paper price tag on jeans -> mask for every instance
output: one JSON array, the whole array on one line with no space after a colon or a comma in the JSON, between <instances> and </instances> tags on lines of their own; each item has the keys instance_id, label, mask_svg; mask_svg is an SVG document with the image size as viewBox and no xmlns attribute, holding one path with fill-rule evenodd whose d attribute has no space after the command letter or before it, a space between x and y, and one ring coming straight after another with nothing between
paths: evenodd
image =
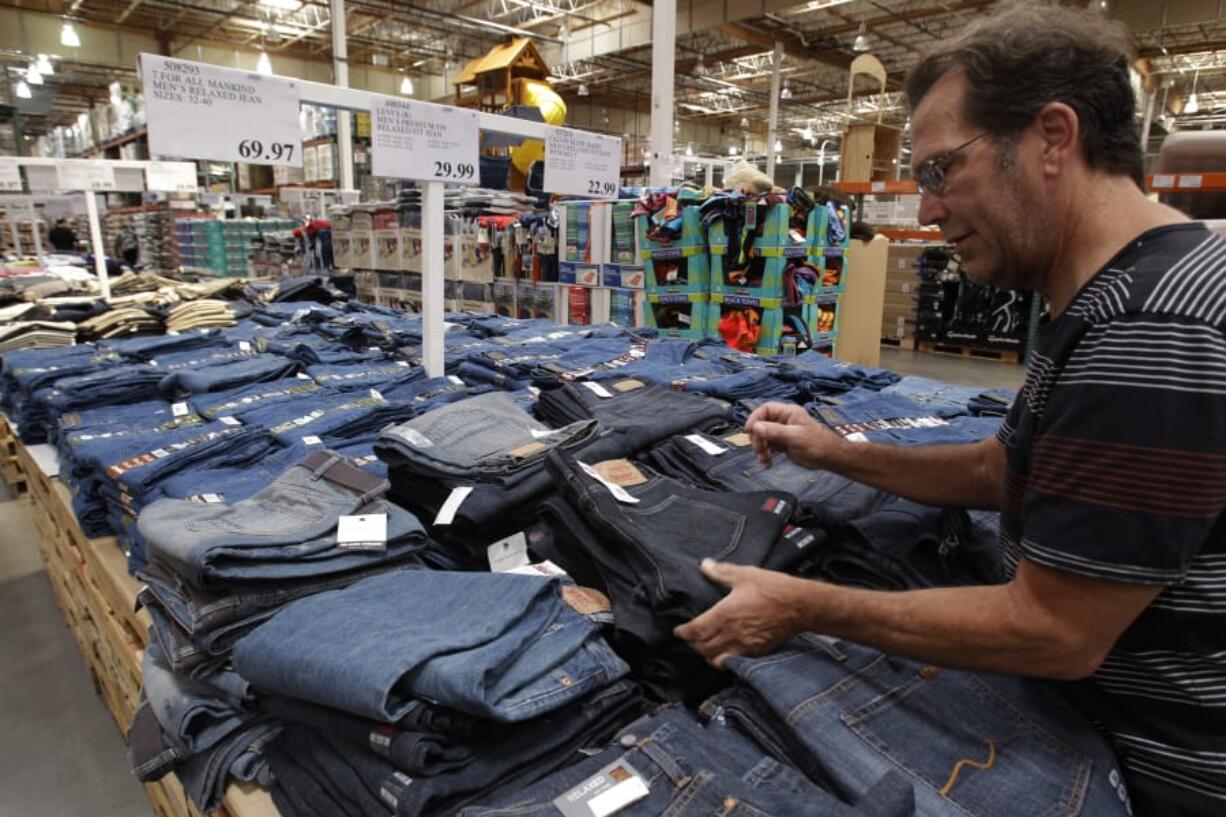
<instances>
[{"instance_id":1,"label":"paper price tag on jeans","mask_svg":"<svg viewBox=\"0 0 1226 817\"><path fill-rule=\"evenodd\" d=\"M607 480L603 477L594 469L590 466L582 462L579 462L580 467L585 473L605 486L616 499L624 504L639 504L640 500L632 495L622 487Z\"/></svg>"},{"instance_id":2,"label":"paper price tag on jeans","mask_svg":"<svg viewBox=\"0 0 1226 817\"><path fill-rule=\"evenodd\" d=\"M522 531L491 544L487 549L487 554L491 572L506 572L531 564L527 548L527 538Z\"/></svg>"},{"instance_id":3,"label":"paper price tag on jeans","mask_svg":"<svg viewBox=\"0 0 1226 817\"><path fill-rule=\"evenodd\" d=\"M463 486L453 489L441 507L434 521L434 525L448 525L453 522L455 515L466 498L474 490L474 486Z\"/></svg>"},{"instance_id":4,"label":"paper price tag on jeans","mask_svg":"<svg viewBox=\"0 0 1226 817\"><path fill-rule=\"evenodd\" d=\"M717 456L726 453L727 449L716 444L697 434L686 435L685 439L708 454L713 456Z\"/></svg>"},{"instance_id":5,"label":"paper price tag on jeans","mask_svg":"<svg viewBox=\"0 0 1226 817\"><path fill-rule=\"evenodd\" d=\"M619 759L554 800L553 804L566 817L609 817L629 805L648 796L649 788L642 776L624 759Z\"/></svg>"},{"instance_id":6,"label":"paper price tag on jeans","mask_svg":"<svg viewBox=\"0 0 1226 817\"><path fill-rule=\"evenodd\" d=\"M189 412L189 408L186 402L178 402L171 405L172 417L181 417L186 416Z\"/></svg>"},{"instance_id":7,"label":"paper price tag on jeans","mask_svg":"<svg viewBox=\"0 0 1226 817\"><path fill-rule=\"evenodd\" d=\"M341 516L338 521L337 532L337 543L339 547L358 550L385 550L387 538L387 513L370 514Z\"/></svg>"},{"instance_id":8,"label":"paper price tag on jeans","mask_svg":"<svg viewBox=\"0 0 1226 817\"><path fill-rule=\"evenodd\" d=\"M854 432L856 433L849 434L844 437L845 440L852 442L865 443L869 441L866 435L862 432Z\"/></svg>"},{"instance_id":9,"label":"paper price tag on jeans","mask_svg":"<svg viewBox=\"0 0 1226 817\"><path fill-rule=\"evenodd\" d=\"M309 446L314 445L318 445L322 444L322 440L317 436L313 435L303 436L301 442L305 445Z\"/></svg>"},{"instance_id":10,"label":"paper price tag on jeans","mask_svg":"<svg viewBox=\"0 0 1226 817\"><path fill-rule=\"evenodd\" d=\"M580 384L598 396L604 398L611 398L615 396L600 384L595 382L585 381Z\"/></svg>"},{"instance_id":11,"label":"paper price tag on jeans","mask_svg":"<svg viewBox=\"0 0 1226 817\"><path fill-rule=\"evenodd\" d=\"M218 421L226 425L231 426L238 426L242 424L239 420L233 417L229 416L218 417Z\"/></svg>"}]
</instances>

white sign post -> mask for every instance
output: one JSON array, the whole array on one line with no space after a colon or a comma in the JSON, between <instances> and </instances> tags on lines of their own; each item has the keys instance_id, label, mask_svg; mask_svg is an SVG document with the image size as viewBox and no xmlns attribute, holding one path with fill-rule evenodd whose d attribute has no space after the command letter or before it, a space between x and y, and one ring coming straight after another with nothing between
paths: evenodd
<instances>
[{"instance_id":1,"label":"white sign post","mask_svg":"<svg viewBox=\"0 0 1226 817\"><path fill-rule=\"evenodd\" d=\"M475 111L390 97L378 97L372 106L372 173L377 176L432 182L477 183L479 176L479 138L478 115Z\"/></svg>"},{"instance_id":2,"label":"white sign post","mask_svg":"<svg viewBox=\"0 0 1226 817\"><path fill-rule=\"evenodd\" d=\"M7 157L0 157L0 191L21 192L23 189L22 177L16 159Z\"/></svg>"},{"instance_id":3,"label":"white sign post","mask_svg":"<svg viewBox=\"0 0 1226 817\"><path fill-rule=\"evenodd\" d=\"M544 191L569 195L606 198L617 198L620 184L621 142L619 138L566 128L552 127L547 130L545 144Z\"/></svg>"},{"instance_id":4,"label":"white sign post","mask_svg":"<svg viewBox=\"0 0 1226 817\"><path fill-rule=\"evenodd\" d=\"M144 86L150 154L261 164L302 167L301 133L299 123L299 94L297 84L286 79L141 53L140 66Z\"/></svg>"}]
</instances>

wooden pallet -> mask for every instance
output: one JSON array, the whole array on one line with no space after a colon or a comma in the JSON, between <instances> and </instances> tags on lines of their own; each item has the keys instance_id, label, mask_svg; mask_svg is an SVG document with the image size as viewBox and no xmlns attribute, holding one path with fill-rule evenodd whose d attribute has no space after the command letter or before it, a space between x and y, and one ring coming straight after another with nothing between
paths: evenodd
<instances>
[{"instance_id":1,"label":"wooden pallet","mask_svg":"<svg viewBox=\"0 0 1226 817\"><path fill-rule=\"evenodd\" d=\"M975 359L990 360L1015 365L1021 363L1021 355L1018 351L971 347L925 341L920 341L917 345L920 350L925 352L958 356L969 359Z\"/></svg>"},{"instance_id":2,"label":"wooden pallet","mask_svg":"<svg viewBox=\"0 0 1226 817\"><path fill-rule=\"evenodd\" d=\"M917 347L914 337L896 338L898 337L881 337L881 345L908 350L913 350Z\"/></svg>"},{"instance_id":3,"label":"wooden pallet","mask_svg":"<svg viewBox=\"0 0 1226 817\"><path fill-rule=\"evenodd\" d=\"M38 550L66 625L86 661L94 687L121 732L126 733L139 704L142 654L148 640L149 615L134 610L139 583L127 573L126 559L113 536L91 540L83 534L72 510L72 496L65 485L43 473L21 442L16 443L16 458L26 474L38 538ZM216 813L222 817L280 817L268 794L250 784L232 784L227 788L223 807ZM189 800L175 774L144 786L156 817L203 817Z\"/></svg>"}]
</instances>

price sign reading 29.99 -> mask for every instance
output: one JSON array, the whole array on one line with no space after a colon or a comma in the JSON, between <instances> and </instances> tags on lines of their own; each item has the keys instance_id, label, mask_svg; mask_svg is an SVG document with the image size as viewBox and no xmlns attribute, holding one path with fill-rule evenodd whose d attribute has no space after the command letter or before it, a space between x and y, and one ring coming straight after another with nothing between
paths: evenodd
<instances>
[{"instance_id":1,"label":"price sign reading 29.99","mask_svg":"<svg viewBox=\"0 0 1226 817\"><path fill-rule=\"evenodd\" d=\"M418 180L473 184L477 183L479 174L479 139L478 116L475 111L384 96L372 105L372 173L377 176Z\"/></svg>"}]
</instances>

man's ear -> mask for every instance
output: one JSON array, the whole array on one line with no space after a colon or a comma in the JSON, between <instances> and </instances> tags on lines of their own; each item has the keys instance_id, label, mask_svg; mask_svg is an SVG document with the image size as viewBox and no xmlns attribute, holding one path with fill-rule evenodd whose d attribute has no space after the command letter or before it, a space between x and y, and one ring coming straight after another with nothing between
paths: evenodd
<instances>
[{"instance_id":1,"label":"man's ear","mask_svg":"<svg viewBox=\"0 0 1226 817\"><path fill-rule=\"evenodd\" d=\"M1044 105L1036 117L1034 126L1041 141L1042 149L1042 168L1045 176L1057 176L1079 153L1079 119L1075 110L1070 106L1061 102L1052 102Z\"/></svg>"}]
</instances>

